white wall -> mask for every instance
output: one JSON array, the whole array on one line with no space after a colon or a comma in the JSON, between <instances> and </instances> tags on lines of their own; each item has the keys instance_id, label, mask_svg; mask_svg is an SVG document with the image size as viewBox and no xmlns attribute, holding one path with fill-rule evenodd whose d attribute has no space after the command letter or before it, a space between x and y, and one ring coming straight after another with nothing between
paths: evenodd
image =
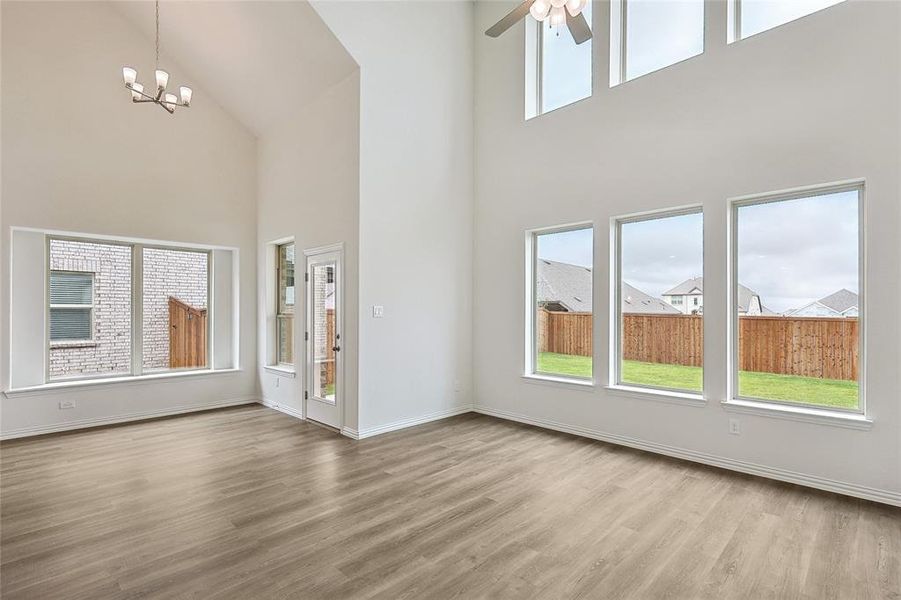
<instances>
[{"instance_id":1,"label":"white wall","mask_svg":"<svg viewBox=\"0 0 901 600\"><path fill-rule=\"evenodd\" d=\"M529 121L523 121L523 27L515 27L496 41L481 34L514 4L478 2L476 18L476 191L474 357L476 404L480 410L689 455L784 472L873 492L901 503L901 402L899 398L899 208L901 33L900 3L851 1L729 46L725 44L725 2L707 2L707 46L704 55L610 89L607 84L608 5L595 5L595 92L593 98ZM724 411L720 404L726 393L727 197L860 177L867 178L867 406L875 425L868 432ZM608 315L609 222L612 216L703 202L705 214L705 389L708 403L700 408L623 397L606 390L609 323L596 319L595 369L598 386L590 392L523 381L524 291L523 231L530 228L587 220L595 222L595 314ZM728 418L740 418L742 435L728 435Z\"/></svg>"},{"instance_id":2,"label":"white wall","mask_svg":"<svg viewBox=\"0 0 901 600\"><path fill-rule=\"evenodd\" d=\"M323 92L321 96L298 111L295 120L263 135L259 143L258 265L259 272L258 309L258 358L263 401L297 415L302 414L305 300L303 274L305 268L303 250L339 242L344 242L345 293L341 357L344 361L344 377L345 427L356 430L358 424L357 409L358 302L359 192L359 75L354 73L344 81ZM296 379L265 370L263 366L272 362L273 353L267 351L272 342L275 302L274 257L267 255L269 242L293 237L296 245L296 271L295 341Z\"/></svg>"},{"instance_id":3,"label":"white wall","mask_svg":"<svg viewBox=\"0 0 901 600\"><path fill-rule=\"evenodd\" d=\"M472 110L473 74L472 4L459 2L322 2L313 5L360 67L359 294L360 434L471 406L471 280L473 215ZM384 318L372 319L371 306L384 305Z\"/></svg>"},{"instance_id":4,"label":"white wall","mask_svg":"<svg viewBox=\"0 0 901 600\"><path fill-rule=\"evenodd\" d=\"M153 41L145 38L108 5L101 3L3 2L2 7L2 233L0 309L0 384L6 390L9 380L9 276L10 226L17 226L235 247L240 249L241 362L248 368L255 355L255 252L256 140L247 130L224 111L195 83L194 108L171 116L156 106L133 106L120 78L123 64L135 65L143 81L153 72ZM238 373L184 377L163 382L146 382L0 399L3 435L25 430L34 431L255 399L255 374L247 368ZM193 82L189 74L164 55L162 61L175 84ZM59 399L75 400L75 409L59 410Z\"/></svg>"}]
</instances>

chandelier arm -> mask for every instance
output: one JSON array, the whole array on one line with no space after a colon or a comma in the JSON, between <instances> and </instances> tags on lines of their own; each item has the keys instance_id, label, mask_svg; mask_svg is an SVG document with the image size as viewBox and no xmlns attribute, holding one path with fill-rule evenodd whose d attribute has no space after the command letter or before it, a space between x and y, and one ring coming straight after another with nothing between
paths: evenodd
<instances>
[{"instance_id":1,"label":"chandelier arm","mask_svg":"<svg viewBox=\"0 0 901 600\"><path fill-rule=\"evenodd\" d=\"M136 93L147 99L149 99L145 101L155 101L155 97L142 91L135 89L128 84L126 84L126 88L130 90L131 92ZM136 102L139 100L135 100Z\"/></svg>"}]
</instances>

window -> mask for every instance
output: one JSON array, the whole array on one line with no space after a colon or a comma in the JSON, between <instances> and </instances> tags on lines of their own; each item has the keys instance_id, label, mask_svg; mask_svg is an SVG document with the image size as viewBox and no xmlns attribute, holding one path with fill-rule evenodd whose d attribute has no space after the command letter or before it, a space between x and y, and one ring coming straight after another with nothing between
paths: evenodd
<instances>
[{"instance_id":1,"label":"window","mask_svg":"<svg viewBox=\"0 0 901 600\"><path fill-rule=\"evenodd\" d=\"M860 288L860 269L862 185L853 184L826 187L739 201L733 207L733 359L732 386L737 399L787 403L850 411L862 411L860 387L862 319L865 313Z\"/></svg>"},{"instance_id":2,"label":"window","mask_svg":"<svg viewBox=\"0 0 901 600\"><path fill-rule=\"evenodd\" d=\"M111 374L126 374L130 371L132 302L131 297L131 249L124 245L55 238L49 239L49 325L49 337L47 377L52 380Z\"/></svg>"},{"instance_id":3,"label":"window","mask_svg":"<svg viewBox=\"0 0 901 600\"><path fill-rule=\"evenodd\" d=\"M531 232L528 239L528 252L530 265L528 299L527 374L587 380L592 379L593 302L593 232L591 227L581 226Z\"/></svg>"},{"instance_id":4,"label":"window","mask_svg":"<svg viewBox=\"0 0 901 600\"><path fill-rule=\"evenodd\" d=\"M729 8L732 25L732 29L729 42L745 38L779 26L837 4L844 0L733 0Z\"/></svg>"},{"instance_id":5,"label":"window","mask_svg":"<svg viewBox=\"0 0 901 600\"><path fill-rule=\"evenodd\" d=\"M704 0L614 0L611 4L611 23L610 84L614 86L701 54L704 49Z\"/></svg>"},{"instance_id":6,"label":"window","mask_svg":"<svg viewBox=\"0 0 901 600\"><path fill-rule=\"evenodd\" d=\"M50 342L69 341L89 341L93 338L92 325L93 297L94 278L93 273L89 273L58 271L51 271L50 278Z\"/></svg>"},{"instance_id":7,"label":"window","mask_svg":"<svg viewBox=\"0 0 901 600\"><path fill-rule=\"evenodd\" d=\"M203 368L208 367L209 289L209 252L202 251L149 247L144 247L142 251L143 263L143 352L142 367L145 372L172 369Z\"/></svg>"},{"instance_id":8,"label":"window","mask_svg":"<svg viewBox=\"0 0 901 600\"><path fill-rule=\"evenodd\" d=\"M695 289L703 290L703 216L699 208L625 218L616 221L617 256L614 263L616 307L614 362L611 372L614 385L636 386L700 394L703 387L703 318L698 312L681 309L685 297Z\"/></svg>"},{"instance_id":9,"label":"window","mask_svg":"<svg viewBox=\"0 0 901 600\"><path fill-rule=\"evenodd\" d=\"M291 242L277 246L278 261L277 270L278 293L277 308L277 363L281 365L294 366L294 325L295 303L295 244Z\"/></svg>"},{"instance_id":10,"label":"window","mask_svg":"<svg viewBox=\"0 0 901 600\"><path fill-rule=\"evenodd\" d=\"M552 27L549 20L539 23L528 17L526 39L527 47L526 56L527 72L526 76L527 96L526 117L530 118L560 108L591 96L592 92L592 39L577 45L565 25ZM590 27L592 23L592 2L588 2L582 12Z\"/></svg>"}]
</instances>

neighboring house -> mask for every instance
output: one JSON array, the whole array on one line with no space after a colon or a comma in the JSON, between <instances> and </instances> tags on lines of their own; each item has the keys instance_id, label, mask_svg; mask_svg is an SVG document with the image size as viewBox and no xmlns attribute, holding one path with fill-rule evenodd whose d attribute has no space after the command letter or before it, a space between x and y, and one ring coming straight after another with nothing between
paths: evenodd
<instances>
[{"instance_id":1,"label":"neighboring house","mask_svg":"<svg viewBox=\"0 0 901 600\"><path fill-rule=\"evenodd\" d=\"M834 293L818 300L812 302L800 308L786 312L787 316L800 317L855 317L859 316L859 298L858 294L846 289L842 289Z\"/></svg>"},{"instance_id":2,"label":"neighboring house","mask_svg":"<svg viewBox=\"0 0 901 600\"><path fill-rule=\"evenodd\" d=\"M587 267L542 259L539 258L537 268L537 297L539 305L551 311L578 312L592 312L592 270ZM622 313L676 314L680 312L662 300L649 295L624 282L622 289Z\"/></svg>"},{"instance_id":3,"label":"neighboring house","mask_svg":"<svg viewBox=\"0 0 901 600\"><path fill-rule=\"evenodd\" d=\"M703 314L703 277L698 277L686 280L663 294L663 299L684 314ZM763 305L758 293L744 286L739 284L738 301L738 314L751 316L775 314Z\"/></svg>"}]
</instances>

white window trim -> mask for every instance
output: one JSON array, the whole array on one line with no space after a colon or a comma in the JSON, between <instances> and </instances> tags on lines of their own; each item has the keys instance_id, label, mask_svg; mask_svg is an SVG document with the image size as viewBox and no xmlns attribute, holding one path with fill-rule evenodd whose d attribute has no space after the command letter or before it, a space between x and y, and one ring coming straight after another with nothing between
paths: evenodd
<instances>
[{"instance_id":1,"label":"white window trim","mask_svg":"<svg viewBox=\"0 0 901 600\"><path fill-rule=\"evenodd\" d=\"M551 384L577 385L583 387L594 387L598 371L592 368L592 377L588 378L541 372L537 371L537 259L537 236L588 229L592 229L592 255L594 259L595 229L592 221L584 221L551 227L532 229L525 231L525 325L523 378ZM592 292L594 292L595 271L592 267ZM595 313L595 297L592 293L592 314ZM594 365L594 355L591 361Z\"/></svg>"},{"instance_id":2,"label":"white window trim","mask_svg":"<svg viewBox=\"0 0 901 600\"><path fill-rule=\"evenodd\" d=\"M48 303L47 327L49 344L53 348L63 348L75 345L93 343L95 339L94 327L95 323L96 285L96 274L88 271L75 271L63 269L53 269L48 267L47 281L48 297L49 301L49 293L50 285L53 273L68 273L87 274L91 276L91 292L92 300L91 304L58 304ZM90 324L89 329L89 337L82 339L52 340L50 330L50 313L54 309L89 309Z\"/></svg>"},{"instance_id":3,"label":"white window trim","mask_svg":"<svg viewBox=\"0 0 901 600\"><path fill-rule=\"evenodd\" d=\"M45 317L44 384L27 388L6 390L7 395L23 390L44 389L111 381L116 382L128 381L143 377L152 378L176 374L213 372L213 340L214 336L213 293L213 251L217 249L235 251L235 248L217 247L139 239L26 228L15 228L19 230L44 233L46 253L45 266L46 304ZM119 245L131 248L131 352L129 372L108 375L98 374L52 378L50 372L50 352L63 347L64 343L56 344L50 340L50 305L49 301L50 263L50 245L52 240L58 240L108 245ZM143 366L143 252L144 248L193 252L201 252L207 254L207 367L153 370L145 374ZM92 309L92 337L94 328L94 313ZM91 289L96 300L96 288ZM93 338L81 343L95 342ZM219 371L230 371L235 369L220 369Z\"/></svg>"},{"instance_id":4,"label":"white window trim","mask_svg":"<svg viewBox=\"0 0 901 600\"><path fill-rule=\"evenodd\" d=\"M706 1L701 2L703 14L702 39L702 49L700 53L683 58L644 74L629 78L627 74L628 40L627 28L628 10L627 4L630 0L610 0L610 36L609 59L609 84L611 88L628 82L633 81L674 66L702 55L706 52L706 30L707 12Z\"/></svg>"},{"instance_id":5,"label":"white window trim","mask_svg":"<svg viewBox=\"0 0 901 600\"><path fill-rule=\"evenodd\" d=\"M681 403L694 404L706 404L704 393L704 383L702 377L702 391L698 393L680 389L646 385L622 381L622 297L621 289L622 273L621 247L622 235L621 229L624 224L643 222L667 218L697 214L703 215L703 205L694 204L667 209L647 211L611 218L610 281L610 326L608 382L607 389L618 393L658 400L662 397ZM700 315L702 319L702 330L705 325L704 316ZM702 239L702 257L704 251Z\"/></svg>"},{"instance_id":6,"label":"white window trim","mask_svg":"<svg viewBox=\"0 0 901 600\"><path fill-rule=\"evenodd\" d=\"M866 402L866 322L865 318L866 294L866 182L864 178L818 184L732 198L728 200L730 210L728 233L729 260L727 305L729 312L728 329L727 333L729 352L727 359L727 399L722 402L725 409L777 416L820 423L849 422L862 422L867 429L872 422L867 415ZM738 211L741 207L833 194L849 191L858 191L858 291L860 308L858 318L859 337L858 344L858 409L848 409L789 401L745 397L738 395L739 335L739 313L737 305L738 292L737 285L738 251L737 247Z\"/></svg>"}]
</instances>

